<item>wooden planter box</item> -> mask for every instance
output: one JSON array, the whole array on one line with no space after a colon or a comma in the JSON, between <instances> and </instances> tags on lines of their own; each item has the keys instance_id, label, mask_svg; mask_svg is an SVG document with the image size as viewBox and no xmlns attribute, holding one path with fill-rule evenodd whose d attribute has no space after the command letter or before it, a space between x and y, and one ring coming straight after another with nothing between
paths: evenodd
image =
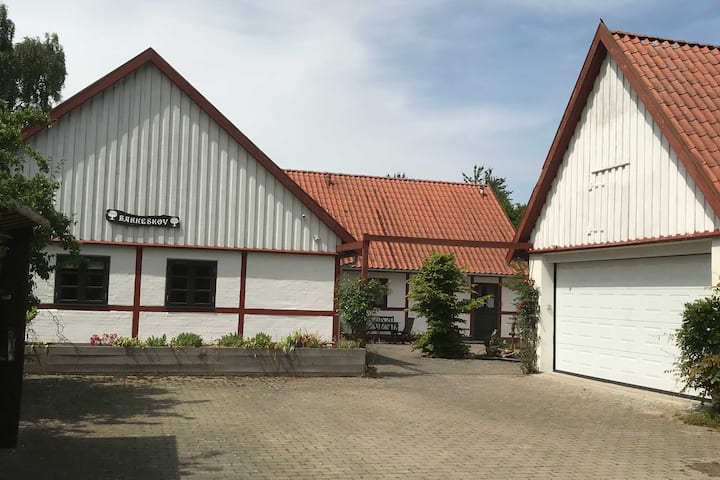
<instances>
[{"instance_id":1,"label":"wooden planter box","mask_svg":"<svg viewBox=\"0 0 720 480\"><path fill-rule=\"evenodd\" d=\"M95 346L76 344L51 344L47 345L30 345L25 348L25 372L40 374L149 374L176 375L230 375L253 376L359 376L365 372L365 349L312 348L299 348L285 354L282 350L267 350L236 348L202 347L196 348Z\"/></svg>"}]
</instances>

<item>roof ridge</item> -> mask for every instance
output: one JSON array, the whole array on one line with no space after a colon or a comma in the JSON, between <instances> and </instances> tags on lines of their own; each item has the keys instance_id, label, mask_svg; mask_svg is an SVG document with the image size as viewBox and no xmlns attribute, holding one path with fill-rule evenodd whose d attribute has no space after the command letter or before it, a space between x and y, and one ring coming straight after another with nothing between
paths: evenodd
<instances>
[{"instance_id":1,"label":"roof ridge","mask_svg":"<svg viewBox=\"0 0 720 480\"><path fill-rule=\"evenodd\" d=\"M455 182L443 180L407 178L402 178L374 175L347 173L320 171L316 171L295 169L283 169L287 173L302 173L320 175L333 175L345 177L350 177L376 179L392 181L399 181L414 182L438 184L456 185L463 186L468 186L470 187L480 185L466 182ZM481 184L486 186L489 184Z\"/></svg>"},{"instance_id":2,"label":"roof ridge","mask_svg":"<svg viewBox=\"0 0 720 480\"><path fill-rule=\"evenodd\" d=\"M720 49L720 45L717 45L708 43L696 42L673 38L630 32L619 30L611 30L610 32L614 35L633 37L641 39L656 40L664 42L675 43L689 46L706 47L714 49Z\"/></svg>"}]
</instances>

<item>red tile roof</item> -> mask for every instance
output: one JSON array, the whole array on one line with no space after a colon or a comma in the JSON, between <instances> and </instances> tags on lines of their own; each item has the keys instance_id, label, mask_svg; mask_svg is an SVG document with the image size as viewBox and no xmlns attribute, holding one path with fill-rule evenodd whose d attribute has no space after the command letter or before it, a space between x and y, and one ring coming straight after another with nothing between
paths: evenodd
<instances>
[{"instance_id":1,"label":"red tile roof","mask_svg":"<svg viewBox=\"0 0 720 480\"><path fill-rule=\"evenodd\" d=\"M512 225L490 188L485 187L483 195L479 186L470 184L329 173L286 170L287 174L358 240L365 234L457 240L510 242L514 234ZM423 259L432 251L449 251L455 253L459 263L472 273L499 274L512 274L504 258L506 250L498 248L459 247L396 242L372 241L369 254L369 268L410 271L419 269Z\"/></svg>"},{"instance_id":2,"label":"red tile roof","mask_svg":"<svg viewBox=\"0 0 720 480\"><path fill-rule=\"evenodd\" d=\"M600 23L536 185L533 191L524 216L515 236L515 242L527 242L541 212L542 208L603 61L608 54L617 64L639 98L656 123L716 214L720 217L720 47L709 45L609 30L604 24ZM508 258L520 252L510 251Z\"/></svg>"}]
</instances>

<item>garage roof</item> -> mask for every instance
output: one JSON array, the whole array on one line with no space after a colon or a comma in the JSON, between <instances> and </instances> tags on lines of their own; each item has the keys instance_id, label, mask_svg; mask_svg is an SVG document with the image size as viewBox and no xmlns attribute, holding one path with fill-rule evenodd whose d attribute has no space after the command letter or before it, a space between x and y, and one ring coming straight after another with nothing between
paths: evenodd
<instances>
[{"instance_id":1,"label":"garage roof","mask_svg":"<svg viewBox=\"0 0 720 480\"><path fill-rule=\"evenodd\" d=\"M490 188L473 184L305 171L287 170L288 175L359 240L365 234L385 236L408 237L406 241L372 241L369 253L369 268L374 269L411 271L418 270L431 251L449 251L455 254L459 263L472 273L497 274L511 274L512 271L505 260L505 249L467 246L447 246L424 244L417 239L444 239L487 242L511 242L514 230L507 216Z\"/></svg>"},{"instance_id":2,"label":"garage roof","mask_svg":"<svg viewBox=\"0 0 720 480\"><path fill-rule=\"evenodd\" d=\"M607 54L617 63L630 84L713 209L716 215L720 216L720 47L716 46L610 30L601 21L584 64L542 169L539 180L534 189L515 238L515 242L527 242L538 218L600 68ZM519 253L514 250L509 253L509 257Z\"/></svg>"}]
</instances>

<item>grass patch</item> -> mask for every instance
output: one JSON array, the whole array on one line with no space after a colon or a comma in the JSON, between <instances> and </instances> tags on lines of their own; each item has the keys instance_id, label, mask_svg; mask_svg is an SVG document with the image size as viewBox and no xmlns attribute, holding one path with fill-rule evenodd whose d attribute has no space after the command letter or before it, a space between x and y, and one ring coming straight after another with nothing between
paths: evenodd
<instances>
[{"instance_id":1,"label":"grass patch","mask_svg":"<svg viewBox=\"0 0 720 480\"><path fill-rule=\"evenodd\" d=\"M710 410L705 407L700 407L700 408L681 417L684 422L691 425L702 426L716 429L720 429L720 412L715 412Z\"/></svg>"}]
</instances>

